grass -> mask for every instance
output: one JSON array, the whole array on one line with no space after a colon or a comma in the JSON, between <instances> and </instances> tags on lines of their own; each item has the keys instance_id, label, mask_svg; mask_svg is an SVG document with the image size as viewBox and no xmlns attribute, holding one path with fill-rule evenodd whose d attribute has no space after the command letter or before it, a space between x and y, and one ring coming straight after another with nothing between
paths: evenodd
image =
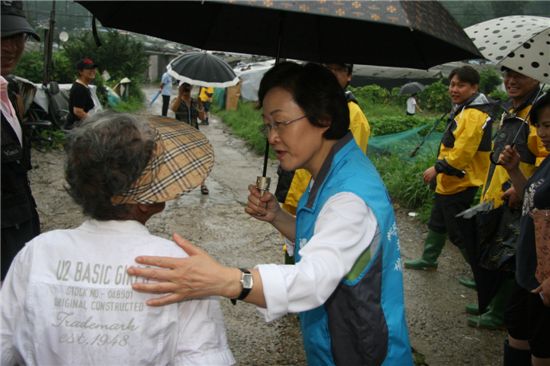
<instances>
[{"instance_id":1,"label":"grass","mask_svg":"<svg viewBox=\"0 0 550 366\"><path fill-rule=\"evenodd\" d=\"M237 111L230 111L222 110L216 107L213 108L213 112L223 119L224 123L231 127L233 133L237 136L245 140L248 146L255 152L259 154L263 154L265 150L266 137L260 132L261 125L263 124L260 111L256 108L256 104L251 102L245 102L239 101L238 107Z\"/></svg>"},{"instance_id":2,"label":"grass","mask_svg":"<svg viewBox=\"0 0 550 366\"><path fill-rule=\"evenodd\" d=\"M143 109L144 107L144 102L141 98L137 97L130 97L128 101L122 101L122 100L117 104L109 108L117 112L123 112L128 113L137 112Z\"/></svg>"},{"instance_id":3,"label":"grass","mask_svg":"<svg viewBox=\"0 0 550 366\"><path fill-rule=\"evenodd\" d=\"M419 212L419 218L426 223L431 210L433 192L422 182L422 174L426 168L433 164L435 152L423 147L422 153L414 159L404 158L404 152L397 152L386 155L369 155L378 170L388 189L393 201L406 208ZM229 126L234 134L243 139L252 150L259 154L263 154L265 147L265 138L260 132L261 122L260 111L256 109L256 103L240 101L237 111L226 111L214 106L213 112L221 118L225 124ZM415 117L418 121L409 121L403 114L403 109L399 105L385 104L374 104L365 108L367 116L371 125L381 120L382 124L392 124L385 129L391 132L408 129L420 120L419 124L430 122L427 118ZM425 113L426 117L436 115L435 113ZM379 131L385 130L379 127Z\"/></svg>"}]
</instances>

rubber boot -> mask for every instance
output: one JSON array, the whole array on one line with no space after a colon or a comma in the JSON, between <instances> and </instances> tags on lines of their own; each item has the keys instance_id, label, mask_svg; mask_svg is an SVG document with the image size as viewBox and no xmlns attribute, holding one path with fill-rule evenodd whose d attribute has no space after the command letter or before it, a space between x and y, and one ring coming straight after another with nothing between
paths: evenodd
<instances>
[{"instance_id":1,"label":"rubber boot","mask_svg":"<svg viewBox=\"0 0 550 366\"><path fill-rule=\"evenodd\" d=\"M458 281L460 284L468 288L475 290L477 289L475 281L473 279L465 277L460 277Z\"/></svg>"},{"instance_id":2,"label":"rubber boot","mask_svg":"<svg viewBox=\"0 0 550 366\"><path fill-rule=\"evenodd\" d=\"M446 233L439 233L429 229L426 239L424 243L424 248L422 256L420 259L405 261L404 264L405 268L419 270L436 270L438 265L437 260L442 251L444 245L446 240Z\"/></svg>"},{"instance_id":3,"label":"rubber boot","mask_svg":"<svg viewBox=\"0 0 550 366\"><path fill-rule=\"evenodd\" d=\"M508 342L507 338L504 343L503 366L531 366L531 354L529 350L522 350L511 347Z\"/></svg>"},{"instance_id":4,"label":"rubber boot","mask_svg":"<svg viewBox=\"0 0 550 366\"><path fill-rule=\"evenodd\" d=\"M464 286L468 288L476 290L477 288L474 279L466 277L460 277L458 280L459 283ZM466 249L460 248L460 251L466 263L470 263L466 252Z\"/></svg>"},{"instance_id":5,"label":"rubber boot","mask_svg":"<svg viewBox=\"0 0 550 366\"><path fill-rule=\"evenodd\" d=\"M478 304L471 303L466 305L465 308L466 313L470 314L471 315L480 315L479 311L479 307Z\"/></svg>"},{"instance_id":6,"label":"rubber boot","mask_svg":"<svg viewBox=\"0 0 550 366\"><path fill-rule=\"evenodd\" d=\"M488 307L488 311L479 316L468 318L468 326L494 330L495 329L504 329L504 312L508 301L514 289L514 279L506 279L501 285Z\"/></svg>"}]
</instances>

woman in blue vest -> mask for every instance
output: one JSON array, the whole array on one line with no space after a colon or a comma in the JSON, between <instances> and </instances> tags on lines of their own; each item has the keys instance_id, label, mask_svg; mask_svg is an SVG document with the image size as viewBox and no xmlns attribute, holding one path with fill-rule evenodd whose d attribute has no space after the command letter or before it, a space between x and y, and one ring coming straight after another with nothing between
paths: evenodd
<instances>
[{"instance_id":1,"label":"woman in blue vest","mask_svg":"<svg viewBox=\"0 0 550 366\"><path fill-rule=\"evenodd\" d=\"M290 171L303 167L311 173L312 179L298 206L296 218L283 211L272 194L267 192L262 195L251 185L246 212L259 220L269 222L295 244L295 265L259 265L252 269L240 269L223 266L199 248L176 236L176 241L191 257L184 259L171 259L156 257L138 257L136 262L172 269L166 270L139 268L129 268L129 274L156 279L159 283L135 284L134 289L145 292L169 294L149 301L148 305L162 305L191 298L215 295L256 304L268 322L289 313L299 313L308 365L412 365L403 300L402 271L396 225L391 204L385 188L373 165L358 147L349 131L349 114L344 92L331 72L316 64L299 65L287 61L277 65L265 74L259 89L259 100L263 111L264 131L283 169Z\"/></svg>"}]
</instances>

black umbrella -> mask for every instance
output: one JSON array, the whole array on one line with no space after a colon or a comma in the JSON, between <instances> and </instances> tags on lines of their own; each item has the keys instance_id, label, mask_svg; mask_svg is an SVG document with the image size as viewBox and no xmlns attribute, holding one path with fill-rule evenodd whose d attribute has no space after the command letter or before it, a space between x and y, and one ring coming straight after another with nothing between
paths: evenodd
<instances>
[{"instance_id":1,"label":"black umbrella","mask_svg":"<svg viewBox=\"0 0 550 366\"><path fill-rule=\"evenodd\" d=\"M229 1L77 1L89 10L103 25L149 35L209 50L219 50L321 62L339 62L428 69L432 66L451 61L482 57L477 49L458 24L438 1L244 1Z\"/></svg>"},{"instance_id":2,"label":"black umbrella","mask_svg":"<svg viewBox=\"0 0 550 366\"><path fill-rule=\"evenodd\" d=\"M103 25L149 35L209 50L219 50L270 56L320 62L341 62L426 69L447 62L481 57L479 52L460 26L438 1L339 1L323 0L313 1L205 0L201 1L77 1L91 12ZM265 176L269 145L266 141L263 175Z\"/></svg>"},{"instance_id":3,"label":"black umbrella","mask_svg":"<svg viewBox=\"0 0 550 366\"><path fill-rule=\"evenodd\" d=\"M223 88L235 85L240 81L229 64L220 58L206 52L190 52L182 55L171 61L167 66L168 73L178 80L194 85L206 87L216 87Z\"/></svg>"},{"instance_id":4,"label":"black umbrella","mask_svg":"<svg viewBox=\"0 0 550 366\"><path fill-rule=\"evenodd\" d=\"M422 91L425 87L424 85L418 82L411 82L405 84L400 88L399 95L410 95L418 93Z\"/></svg>"}]
</instances>

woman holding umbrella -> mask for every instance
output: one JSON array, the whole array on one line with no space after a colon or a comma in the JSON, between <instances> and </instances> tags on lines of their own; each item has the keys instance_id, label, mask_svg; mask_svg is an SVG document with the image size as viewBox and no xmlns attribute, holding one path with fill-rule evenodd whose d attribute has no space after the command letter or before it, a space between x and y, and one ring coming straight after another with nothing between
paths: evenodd
<instances>
[{"instance_id":1,"label":"woman holding umbrella","mask_svg":"<svg viewBox=\"0 0 550 366\"><path fill-rule=\"evenodd\" d=\"M199 130L197 118L203 121L205 118L205 114L204 107L191 98L191 85L182 81L178 89L178 95L172 104L171 109L175 114L175 118L180 121L182 121L192 126ZM209 193L208 187L203 183L200 188L202 195L208 195Z\"/></svg>"},{"instance_id":2,"label":"woman holding umbrella","mask_svg":"<svg viewBox=\"0 0 550 366\"><path fill-rule=\"evenodd\" d=\"M384 186L374 167L357 146L349 131L349 116L344 92L331 72L318 65L308 64L304 66L285 61L266 73L260 85L259 98L263 111L264 129L283 169L290 170L305 168L312 174L312 181L299 203L296 219L282 210L271 192L261 195L255 186L249 186L248 204L245 211L253 217L271 224L296 244L296 265L259 265L252 269L241 269L224 266L200 249L176 235L177 242L191 256L184 260L162 257L138 257L136 262L161 267L157 269L132 267L128 272L132 275L153 278L159 282L133 286L138 291L165 294L160 298L148 300L148 304L154 306L169 304L187 299L216 295L255 304L268 322L289 313L299 313L308 365L364 365L369 364L412 365L404 310L402 275L396 225L391 204Z\"/></svg>"}]
</instances>

